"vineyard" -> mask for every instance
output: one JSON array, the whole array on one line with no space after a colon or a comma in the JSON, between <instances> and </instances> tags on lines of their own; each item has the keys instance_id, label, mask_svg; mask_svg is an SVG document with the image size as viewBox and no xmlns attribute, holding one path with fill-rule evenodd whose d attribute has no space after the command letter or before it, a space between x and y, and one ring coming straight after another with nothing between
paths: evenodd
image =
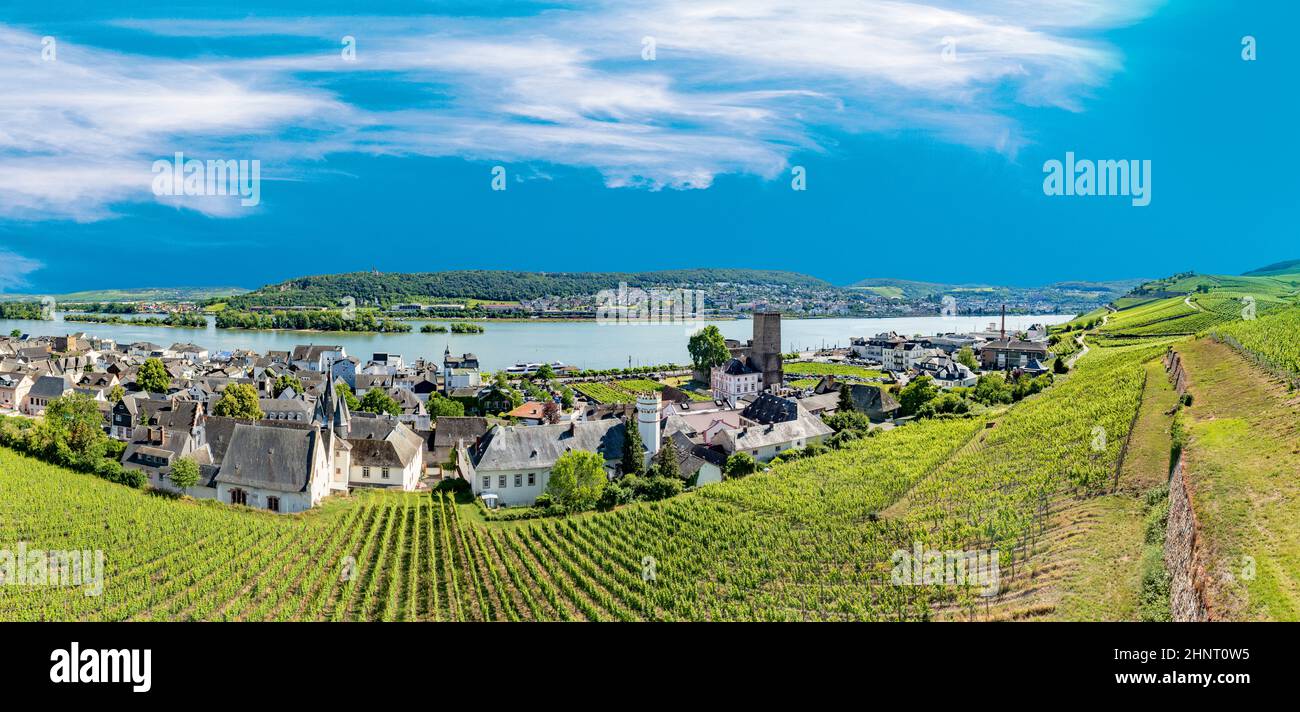
<instances>
[{"instance_id":1,"label":"vineyard","mask_svg":"<svg viewBox=\"0 0 1300 712\"><path fill-rule=\"evenodd\" d=\"M845 364L814 362L785 362L782 367L785 374L793 376L823 376L828 375L840 377L854 377L862 379L875 379L883 376L883 372L865 367Z\"/></svg>"},{"instance_id":2,"label":"vineyard","mask_svg":"<svg viewBox=\"0 0 1300 712\"><path fill-rule=\"evenodd\" d=\"M1005 568L1031 555L1044 514L1062 498L1105 488L1110 481L1142 386L1143 363L1160 349L1117 349L1083 360L1074 375L996 418L924 421L852 443L844 449L775 466L772 471L711 486L670 500L628 506L613 512L501 527L470 520L466 508L444 495L372 492L331 500L318 511L287 517L149 495L0 450L0 547L103 550L107 562L103 596L86 596L77 588L0 586L0 620L471 620L887 620L928 618L935 602L969 596L968 589L890 585L891 554L918 541L999 549ZM1100 451L1093 445L1098 424L1109 436Z\"/></svg>"},{"instance_id":3,"label":"vineyard","mask_svg":"<svg viewBox=\"0 0 1300 712\"><path fill-rule=\"evenodd\" d=\"M1275 312L1253 320L1243 320L1223 325L1214 330L1212 336L1227 343L1244 352L1255 361L1277 375L1288 378L1294 381L1300 379L1300 307Z\"/></svg>"},{"instance_id":4,"label":"vineyard","mask_svg":"<svg viewBox=\"0 0 1300 712\"><path fill-rule=\"evenodd\" d=\"M586 398L601 404L634 403L638 394L662 392L667 385L647 379L624 379L615 381L586 383L577 383L572 386ZM681 389L693 401L712 401L710 396L691 390Z\"/></svg>"}]
</instances>

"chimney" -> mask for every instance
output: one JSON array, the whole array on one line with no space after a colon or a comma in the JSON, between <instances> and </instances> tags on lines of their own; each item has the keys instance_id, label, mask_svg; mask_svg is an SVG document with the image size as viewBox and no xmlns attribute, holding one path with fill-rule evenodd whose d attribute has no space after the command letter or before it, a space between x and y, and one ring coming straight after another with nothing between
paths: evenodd
<instances>
[{"instance_id":1,"label":"chimney","mask_svg":"<svg viewBox=\"0 0 1300 712\"><path fill-rule=\"evenodd\" d=\"M1001 307L1001 321L1000 340L1005 341L1006 337L1005 326L1005 303Z\"/></svg>"}]
</instances>

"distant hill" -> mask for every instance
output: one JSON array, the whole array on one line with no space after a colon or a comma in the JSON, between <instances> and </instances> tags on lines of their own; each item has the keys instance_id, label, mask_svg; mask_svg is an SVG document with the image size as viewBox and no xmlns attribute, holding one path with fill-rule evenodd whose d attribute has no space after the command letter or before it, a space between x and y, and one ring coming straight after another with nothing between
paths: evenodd
<instances>
[{"instance_id":1,"label":"distant hill","mask_svg":"<svg viewBox=\"0 0 1300 712\"><path fill-rule=\"evenodd\" d=\"M59 302L131 302L154 301L185 301L196 302L227 297L244 293L249 290L239 287L177 287L173 288L152 288L92 290L60 294L0 294L0 301L37 301L46 296L52 297Z\"/></svg>"},{"instance_id":2,"label":"distant hill","mask_svg":"<svg viewBox=\"0 0 1300 712\"><path fill-rule=\"evenodd\" d=\"M1300 274L1300 259L1275 263L1243 273L1243 276L1270 276Z\"/></svg>"},{"instance_id":3,"label":"distant hill","mask_svg":"<svg viewBox=\"0 0 1300 712\"><path fill-rule=\"evenodd\" d=\"M362 303L378 303L384 305L427 298L513 302L544 297L573 297L594 294L602 290L619 288L620 283L642 287L694 287L716 284L767 285L798 289L833 290L838 288L823 280L789 271L742 269L683 269L640 272L543 272L476 270L410 273L359 272L301 277L266 286L230 300L230 306L239 309L255 306L329 306L348 296Z\"/></svg>"},{"instance_id":4,"label":"distant hill","mask_svg":"<svg viewBox=\"0 0 1300 712\"><path fill-rule=\"evenodd\" d=\"M1046 299L1058 299L1066 295L1091 297L1103 302L1120 297L1141 284L1146 280L1136 279L1100 282L1078 281L1064 281L1037 287L1011 287L981 284L946 284L883 278L869 278L852 284L849 288L867 291L889 299L913 300L931 299L944 295L958 296L975 294L1012 298L1036 295Z\"/></svg>"}]
</instances>

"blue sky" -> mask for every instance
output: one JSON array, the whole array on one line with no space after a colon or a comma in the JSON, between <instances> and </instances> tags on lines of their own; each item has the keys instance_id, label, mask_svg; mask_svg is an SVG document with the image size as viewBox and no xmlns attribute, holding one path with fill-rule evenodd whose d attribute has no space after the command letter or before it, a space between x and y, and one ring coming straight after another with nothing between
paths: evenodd
<instances>
[{"instance_id":1,"label":"blue sky","mask_svg":"<svg viewBox=\"0 0 1300 712\"><path fill-rule=\"evenodd\" d=\"M257 286L304 274L378 268L385 271L458 269L629 270L706 266L793 269L842 284L869 277L1033 285L1059 280L1152 277L1188 269L1229 274L1300 255L1294 216L1298 179L1296 67L1283 33L1300 15L1289 3L1005 0L912 2L640 0L578 3L280 2L250 12L228 3L29 3L0 11L0 291L51 293L95 288L203 285ZM151 166L178 151L195 158L260 160L261 203L246 208L231 198L157 196ZM1151 204L1135 208L1126 197L1045 196L1042 165L1070 151L1080 158L1151 160ZM492 167L505 167L507 190L491 191ZM1254 36L1259 59L1243 62L1241 41ZM342 59L344 35L355 37L356 61ZM805 170L807 190L790 189L795 166ZM45 36L55 40L53 62L41 55Z\"/></svg>"}]
</instances>

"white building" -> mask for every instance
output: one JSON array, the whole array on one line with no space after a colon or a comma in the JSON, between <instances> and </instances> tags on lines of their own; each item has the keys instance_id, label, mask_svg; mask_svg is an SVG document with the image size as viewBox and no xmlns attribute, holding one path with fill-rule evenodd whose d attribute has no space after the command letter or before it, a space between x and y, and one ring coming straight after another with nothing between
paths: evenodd
<instances>
[{"instance_id":1,"label":"white building","mask_svg":"<svg viewBox=\"0 0 1300 712\"><path fill-rule=\"evenodd\" d=\"M805 414L794 420L763 425L750 425L723 431L716 439L718 443L729 455L742 452L748 454L761 463L768 462L784 451L821 443L835 432L818 417Z\"/></svg>"},{"instance_id":2,"label":"white building","mask_svg":"<svg viewBox=\"0 0 1300 712\"><path fill-rule=\"evenodd\" d=\"M762 372L740 358L732 358L726 364L711 368L711 387L714 399L724 401L734 408L739 399L748 395L757 395L763 389Z\"/></svg>"},{"instance_id":3,"label":"white building","mask_svg":"<svg viewBox=\"0 0 1300 712\"><path fill-rule=\"evenodd\" d=\"M621 420L611 418L588 422L572 422L553 425L523 426L496 426L485 437L486 442L475 456L463 442L458 448L458 467L461 474L470 484L475 496L494 495L497 504L507 506L529 506L546 490L552 466L563 454L572 450L581 450L600 454L606 462L607 473L613 473L621 460L625 427Z\"/></svg>"}]
</instances>

